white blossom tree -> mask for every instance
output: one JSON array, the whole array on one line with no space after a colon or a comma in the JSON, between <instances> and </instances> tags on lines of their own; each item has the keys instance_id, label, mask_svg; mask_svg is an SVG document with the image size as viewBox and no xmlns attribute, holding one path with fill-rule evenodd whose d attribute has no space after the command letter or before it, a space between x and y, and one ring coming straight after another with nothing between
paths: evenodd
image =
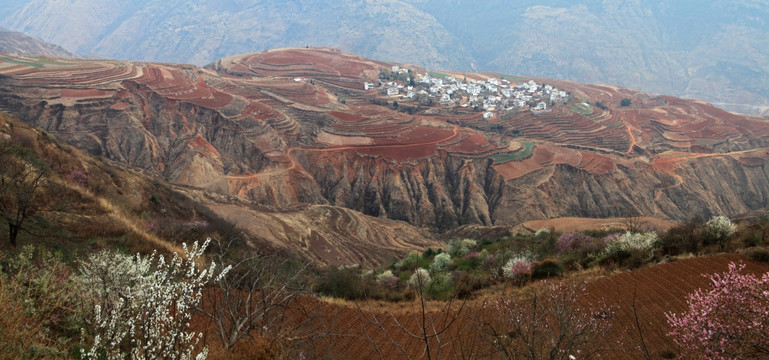
<instances>
[{"instance_id":1,"label":"white blossom tree","mask_svg":"<svg viewBox=\"0 0 769 360\"><path fill-rule=\"evenodd\" d=\"M206 268L198 265L203 262L203 254L211 239L207 239L200 247L196 241L190 249L183 243L185 255L181 256L175 252L170 261L155 253L148 257L136 256L132 257L111 251L104 251L91 255L82 266L79 279L84 299L93 309L89 323L89 331L93 336L93 343L88 350L81 350L82 359L158 359L201 360L207 357L206 349L195 355L195 347L202 335L189 329L193 309L201 300L203 287L212 281L217 282L229 271L229 267L216 273L216 265L212 262Z\"/></svg>"}]
</instances>

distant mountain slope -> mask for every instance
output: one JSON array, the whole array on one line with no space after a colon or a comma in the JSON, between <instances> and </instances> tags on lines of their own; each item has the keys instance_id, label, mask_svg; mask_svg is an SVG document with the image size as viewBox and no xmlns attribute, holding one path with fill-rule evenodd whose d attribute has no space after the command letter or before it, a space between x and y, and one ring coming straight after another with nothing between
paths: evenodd
<instances>
[{"instance_id":1,"label":"distant mountain slope","mask_svg":"<svg viewBox=\"0 0 769 360\"><path fill-rule=\"evenodd\" d=\"M8 30L0 27L0 53L41 56L61 58L77 58L78 56L66 50L60 46L48 43L39 39L21 33Z\"/></svg>"},{"instance_id":2,"label":"distant mountain slope","mask_svg":"<svg viewBox=\"0 0 769 360\"><path fill-rule=\"evenodd\" d=\"M0 15L5 26L37 36L80 54L96 54L111 58L203 64L234 54L290 46L340 46L345 50L369 57L455 71L480 70L564 79L581 82L614 84L652 92L705 100L732 111L769 115L769 5L766 1L748 0L735 1L655 0L612 1L584 0L579 2L556 0L542 4L532 1L410 0L317 2L304 0L248 2L239 0L208 2L144 0L75 0L66 2L50 0L14 0Z\"/></svg>"},{"instance_id":3,"label":"distant mountain slope","mask_svg":"<svg viewBox=\"0 0 769 360\"><path fill-rule=\"evenodd\" d=\"M364 1L343 0L331 2L304 1L300 0L255 2L236 1L208 2L141 0L134 1L114 0L103 1L77 0L65 3L45 0L32 0L2 22L9 27L39 36L81 54L92 53L119 59L180 62L204 65L218 58L240 53L289 46L339 46L366 56L397 60L440 68L459 68L471 62L469 54L462 49L462 45L431 16L402 1Z\"/></svg>"}]
</instances>

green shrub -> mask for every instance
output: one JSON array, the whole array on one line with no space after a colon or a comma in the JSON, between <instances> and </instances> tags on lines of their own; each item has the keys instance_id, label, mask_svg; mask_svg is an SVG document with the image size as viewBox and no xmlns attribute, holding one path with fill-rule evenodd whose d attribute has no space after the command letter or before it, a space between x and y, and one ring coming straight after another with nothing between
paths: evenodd
<instances>
[{"instance_id":1,"label":"green shrub","mask_svg":"<svg viewBox=\"0 0 769 360\"><path fill-rule=\"evenodd\" d=\"M349 269L342 269L335 267L329 267L321 276L316 284L316 291L322 294L329 296L348 299L352 300L356 299L360 299L364 297L364 285L361 277L355 270Z\"/></svg>"},{"instance_id":2,"label":"green shrub","mask_svg":"<svg viewBox=\"0 0 769 360\"><path fill-rule=\"evenodd\" d=\"M623 98L620 103L621 106L626 107L631 105L632 101L630 98Z\"/></svg>"},{"instance_id":3,"label":"green shrub","mask_svg":"<svg viewBox=\"0 0 769 360\"><path fill-rule=\"evenodd\" d=\"M395 264L396 268L404 270L414 270L420 266L420 262L422 258L418 252L412 251L406 255L403 259ZM422 265L426 265L426 263Z\"/></svg>"},{"instance_id":4,"label":"green shrub","mask_svg":"<svg viewBox=\"0 0 769 360\"><path fill-rule=\"evenodd\" d=\"M451 277L447 274L443 273L438 273L440 274L435 274L429 282L426 292L430 298L435 299L446 299L450 296L453 289L453 285Z\"/></svg>"},{"instance_id":5,"label":"green shrub","mask_svg":"<svg viewBox=\"0 0 769 360\"><path fill-rule=\"evenodd\" d=\"M446 253L447 252L453 257L462 257L468 253L476 247L477 247L477 241L470 239L453 239L449 242Z\"/></svg>"},{"instance_id":6,"label":"green shrub","mask_svg":"<svg viewBox=\"0 0 769 360\"><path fill-rule=\"evenodd\" d=\"M540 262L538 261L532 262L531 266L532 278L535 279L542 279L550 277L560 276L563 272L564 268L561 262L557 260L550 259L546 259Z\"/></svg>"}]
</instances>

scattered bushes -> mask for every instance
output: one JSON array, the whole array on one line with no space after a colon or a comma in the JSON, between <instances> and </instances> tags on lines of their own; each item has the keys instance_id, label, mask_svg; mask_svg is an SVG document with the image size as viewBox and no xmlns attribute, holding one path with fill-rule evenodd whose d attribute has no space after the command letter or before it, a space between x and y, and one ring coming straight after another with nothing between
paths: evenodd
<instances>
[{"instance_id":1,"label":"scattered bushes","mask_svg":"<svg viewBox=\"0 0 769 360\"><path fill-rule=\"evenodd\" d=\"M558 254L563 255L569 253L577 253L584 257L589 253L603 251L606 243L596 239L581 232L572 232L570 233L566 233L560 236L557 241L557 246Z\"/></svg>"},{"instance_id":2,"label":"scattered bushes","mask_svg":"<svg viewBox=\"0 0 769 360\"><path fill-rule=\"evenodd\" d=\"M397 289L398 285L399 278L393 274L391 270L387 270L382 273L376 276L376 280L379 285L390 290L394 290Z\"/></svg>"}]
</instances>

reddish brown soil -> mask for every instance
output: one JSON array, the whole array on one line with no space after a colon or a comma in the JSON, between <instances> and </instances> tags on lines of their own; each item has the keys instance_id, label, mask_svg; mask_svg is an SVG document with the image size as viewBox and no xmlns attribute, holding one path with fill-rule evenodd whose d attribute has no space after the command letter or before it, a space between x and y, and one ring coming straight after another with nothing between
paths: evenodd
<instances>
[{"instance_id":1,"label":"reddish brown soil","mask_svg":"<svg viewBox=\"0 0 769 360\"><path fill-rule=\"evenodd\" d=\"M606 219L584 218L576 218L570 217L568 218L557 218L541 220L531 220L523 223L524 227L534 232L542 228L549 229L553 229L558 232L565 233L577 231L598 230L623 229L627 227L628 218L610 218ZM666 231L678 224L673 221L649 217L644 217L637 219L631 219L637 221L644 225L648 225L660 232Z\"/></svg>"},{"instance_id":2,"label":"reddish brown soil","mask_svg":"<svg viewBox=\"0 0 769 360\"><path fill-rule=\"evenodd\" d=\"M601 278L589 282L586 287L586 296L576 300L580 304L603 304L612 308L611 329L597 340L608 349L601 356L607 359L642 359L637 349L640 345L633 309L634 298L641 330L652 358L660 358L661 352L670 351L678 356L678 349L667 334L670 330L665 317L668 312L681 312L687 309L686 296L697 289L709 286L709 281L704 275L726 271L730 262L745 262L748 272L759 274L769 271L769 265L752 262L734 254L685 259ZM304 309L315 317L313 321L305 323L294 333L322 332L336 335L321 338L304 348L307 358L325 357L351 359L374 358L398 359L405 358L425 359L424 343L410 336L406 331L416 334L420 333L421 312L417 301L409 301L400 303L362 302L358 304L324 302L312 299L303 299ZM494 354L493 359L501 356L478 337L478 327L474 320L485 300L494 303L497 295L482 295L477 299L468 302L457 320L441 337L441 357L465 356L474 358L481 354ZM441 328L447 318L436 315L444 304L429 302L427 306L428 319L436 318L436 328ZM526 289L497 289L504 299L514 299ZM259 340L246 340L239 351L257 351ZM436 341L431 343L433 357L439 346ZM205 322L194 322L203 328ZM532 286L543 286L540 281Z\"/></svg>"},{"instance_id":3,"label":"reddish brown soil","mask_svg":"<svg viewBox=\"0 0 769 360\"><path fill-rule=\"evenodd\" d=\"M346 122L355 122L366 119L364 118L366 117L362 117L347 113L340 112L336 111L331 111L333 112L329 112L329 115Z\"/></svg>"}]
</instances>

